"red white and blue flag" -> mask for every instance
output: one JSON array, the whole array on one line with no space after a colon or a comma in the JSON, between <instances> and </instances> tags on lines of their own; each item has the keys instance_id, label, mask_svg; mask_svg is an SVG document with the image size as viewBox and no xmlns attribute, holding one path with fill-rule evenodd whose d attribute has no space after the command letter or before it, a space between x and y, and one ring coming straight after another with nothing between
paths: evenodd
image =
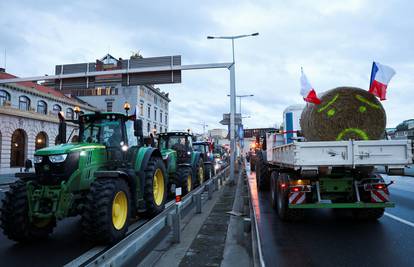
<instances>
[{"instance_id":1,"label":"red white and blue flag","mask_svg":"<svg viewBox=\"0 0 414 267\"><path fill-rule=\"evenodd\" d=\"M301 68L301 76L300 80L301 86L301 90L300 92L306 102L308 102L316 104L320 104L321 102L319 98L317 96L316 92L312 86L311 85L303 71L303 68Z\"/></svg>"},{"instance_id":2,"label":"red white and blue flag","mask_svg":"<svg viewBox=\"0 0 414 267\"><path fill-rule=\"evenodd\" d=\"M379 63L374 61L372 67L370 82L369 92L380 98L380 100L385 100L386 98L386 90L389 83L391 79L395 74L396 73L394 69L388 66Z\"/></svg>"}]
</instances>

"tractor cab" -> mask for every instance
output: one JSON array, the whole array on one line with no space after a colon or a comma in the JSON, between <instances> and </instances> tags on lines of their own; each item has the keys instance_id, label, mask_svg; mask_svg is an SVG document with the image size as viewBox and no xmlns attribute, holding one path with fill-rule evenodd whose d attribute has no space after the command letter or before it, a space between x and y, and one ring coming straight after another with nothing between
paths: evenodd
<instances>
[{"instance_id":1,"label":"tractor cab","mask_svg":"<svg viewBox=\"0 0 414 267\"><path fill-rule=\"evenodd\" d=\"M191 157L193 150L192 135L186 132L169 132L167 133L162 133L158 134L158 147L162 154L163 158L167 158L171 153L177 153L177 164L186 163L190 164Z\"/></svg>"}]
</instances>

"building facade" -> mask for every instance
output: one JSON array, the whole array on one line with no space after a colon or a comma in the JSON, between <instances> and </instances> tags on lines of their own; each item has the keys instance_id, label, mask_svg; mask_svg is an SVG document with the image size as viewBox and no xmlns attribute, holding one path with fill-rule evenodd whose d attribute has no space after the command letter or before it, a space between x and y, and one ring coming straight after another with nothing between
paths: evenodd
<instances>
[{"instance_id":1,"label":"building facade","mask_svg":"<svg viewBox=\"0 0 414 267\"><path fill-rule=\"evenodd\" d=\"M35 150L51 145L55 145L58 132L58 125L59 121L57 116L58 112L63 112L68 119L72 119L76 117L74 110L74 106L79 106L83 112L91 112L96 110L96 108L75 99L70 98L61 93L50 88L46 87L30 82L23 82L21 83L0 85L0 174L14 173L21 170L24 166L26 159L33 160L33 155ZM68 124L67 131L67 136L76 136L77 134L74 124ZM16 78L13 75L6 73L4 69L0 69L0 79Z\"/></svg>"},{"instance_id":2,"label":"building facade","mask_svg":"<svg viewBox=\"0 0 414 267\"><path fill-rule=\"evenodd\" d=\"M155 130L158 132L164 132L168 131L169 119L169 95L150 84L140 85L129 85L121 75L103 75L85 78L73 78L57 80L53 82L48 82L46 85L58 90L67 95L75 96L103 111L125 112L123 106L126 101L132 106L130 112L137 112L139 118L143 119L144 134L147 135ZM81 63L75 64L57 65L55 69L56 74L64 74L77 73L85 71L103 71L121 69L125 68L126 62L134 61L139 63L140 56L136 55L129 60L117 59L108 54L105 57L93 63Z\"/></svg>"}]
</instances>

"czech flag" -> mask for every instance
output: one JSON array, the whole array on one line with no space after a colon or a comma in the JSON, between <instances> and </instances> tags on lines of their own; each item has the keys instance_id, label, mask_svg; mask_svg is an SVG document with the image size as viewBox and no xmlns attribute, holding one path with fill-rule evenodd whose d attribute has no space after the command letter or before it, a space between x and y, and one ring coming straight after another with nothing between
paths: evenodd
<instances>
[{"instance_id":1,"label":"czech flag","mask_svg":"<svg viewBox=\"0 0 414 267\"><path fill-rule=\"evenodd\" d=\"M380 63L374 61L372 67L370 82L369 92L380 98L381 101L386 99L386 91L388 83L395 74L396 73L394 69L388 66L380 64Z\"/></svg>"},{"instance_id":2,"label":"czech flag","mask_svg":"<svg viewBox=\"0 0 414 267\"><path fill-rule=\"evenodd\" d=\"M314 89L309 82L306 76L303 71L303 68L301 68L301 76L300 80L301 86L301 90L300 92L306 102L317 104L317 105L321 103L320 99L318 98Z\"/></svg>"}]
</instances>

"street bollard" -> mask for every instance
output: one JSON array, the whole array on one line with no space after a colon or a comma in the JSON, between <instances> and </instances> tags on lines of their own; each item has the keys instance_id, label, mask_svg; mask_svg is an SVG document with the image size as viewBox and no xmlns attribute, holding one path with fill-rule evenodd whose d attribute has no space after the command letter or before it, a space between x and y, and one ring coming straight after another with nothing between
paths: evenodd
<instances>
[{"instance_id":1,"label":"street bollard","mask_svg":"<svg viewBox=\"0 0 414 267\"><path fill-rule=\"evenodd\" d=\"M180 203L176 203L176 209L175 214L172 215L172 220L173 226L172 224L173 236L173 242L176 243L180 243L180 222L181 218L180 209Z\"/></svg>"},{"instance_id":2,"label":"street bollard","mask_svg":"<svg viewBox=\"0 0 414 267\"><path fill-rule=\"evenodd\" d=\"M201 194L197 194L193 195L193 200L195 203L196 210L196 214L198 214L202 213L202 209Z\"/></svg>"}]
</instances>

